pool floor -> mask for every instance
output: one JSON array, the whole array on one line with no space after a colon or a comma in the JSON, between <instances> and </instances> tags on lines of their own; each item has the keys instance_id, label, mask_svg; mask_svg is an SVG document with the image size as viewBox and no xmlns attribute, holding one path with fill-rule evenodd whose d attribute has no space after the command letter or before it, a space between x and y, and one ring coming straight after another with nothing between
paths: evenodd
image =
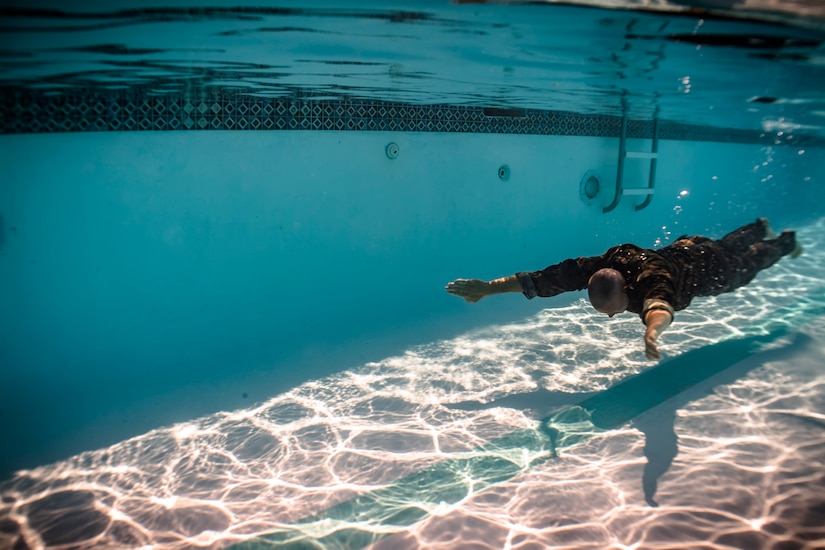
<instances>
[{"instance_id":1,"label":"pool floor","mask_svg":"<svg viewBox=\"0 0 825 550\"><path fill-rule=\"evenodd\" d=\"M474 548L816 548L825 546L825 288L825 255L816 245L825 225L822 219L798 231L807 252L797 260L785 259L738 292L696 301L662 338L663 361L658 365L644 360L639 319L628 314L611 319L595 314L582 299L566 307L547 309L519 322L480 329L308 383L249 408L216 414L161 429L63 461L20 472L0 485L0 547L56 547L267 548L271 547Z\"/></svg>"}]
</instances>

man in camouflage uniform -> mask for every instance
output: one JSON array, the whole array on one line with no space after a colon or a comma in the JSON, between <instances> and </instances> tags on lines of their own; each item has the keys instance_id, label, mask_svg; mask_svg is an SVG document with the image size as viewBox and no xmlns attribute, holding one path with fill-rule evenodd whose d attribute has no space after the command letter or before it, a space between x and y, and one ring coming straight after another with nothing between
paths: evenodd
<instances>
[{"instance_id":1,"label":"man in camouflage uniform","mask_svg":"<svg viewBox=\"0 0 825 550\"><path fill-rule=\"evenodd\" d=\"M488 295L510 292L522 292L529 300L536 296L549 297L565 292L587 289L591 303L596 310L611 316L624 311L637 312L645 325L645 352L648 359L658 359L660 355L657 344L658 338L674 319L674 312L685 309L695 296L712 296L736 289L750 282L759 271L772 265L785 255L796 257L803 251L792 231L784 231L778 238L764 217L742 227L717 240L699 236L684 236L660 250L645 249L631 244L617 245L600 256L569 259L536 272L520 272L510 276L490 281L475 279L457 279L446 286L446 291L473 303Z\"/></svg>"}]
</instances>

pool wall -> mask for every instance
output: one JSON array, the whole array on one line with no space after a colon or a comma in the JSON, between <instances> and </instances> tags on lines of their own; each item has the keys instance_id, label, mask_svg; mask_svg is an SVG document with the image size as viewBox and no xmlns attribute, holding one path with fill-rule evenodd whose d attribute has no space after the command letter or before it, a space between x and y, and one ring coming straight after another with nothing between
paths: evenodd
<instances>
[{"instance_id":1,"label":"pool wall","mask_svg":"<svg viewBox=\"0 0 825 550\"><path fill-rule=\"evenodd\" d=\"M627 196L611 214L601 211L613 199L618 140L599 137L324 131L210 132L125 132L0 136L0 312L0 419L5 452L0 460L0 479L18 468L31 467L181 420L266 399L303 381L401 352L409 346L506 319L514 319L579 296L539 301L495 297L472 306L443 292L444 283L456 277L490 278L545 266L571 256L594 255L621 241L655 247L686 233L720 235L759 216L770 216L778 229L822 214L824 150L732 143L661 141L654 199L646 210L633 211L640 198ZM625 186L647 185L648 161L632 160L626 165ZM588 171L600 177L601 193L590 202L581 198L580 183ZM649 140L630 140L629 149L646 150ZM388 143L398 144L397 159L385 154ZM498 171L505 164L510 174L503 180Z\"/></svg>"}]
</instances>

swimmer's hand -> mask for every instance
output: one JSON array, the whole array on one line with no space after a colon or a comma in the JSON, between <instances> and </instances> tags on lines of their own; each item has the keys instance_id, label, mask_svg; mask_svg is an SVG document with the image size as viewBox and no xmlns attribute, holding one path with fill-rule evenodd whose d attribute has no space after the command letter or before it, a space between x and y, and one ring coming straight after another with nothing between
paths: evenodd
<instances>
[{"instance_id":1,"label":"swimmer's hand","mask_svg":"<svg viewBox=\"0 0 825 550\"><path fill-rule=\"evenodd\" d=\"M445 288L448 293L463 298L468 302L473 303L477 302L482 298L490 295L511 292L523 292L522 286L517 277L514 275L490 281L485 281L478 279L457 279L447 284Z\"/></svg>"},{"instance_id":2,"label":"swimmer's hand","mask_svg":"<svg viewBox=\"0 0 825 550\"><path fill-rule=\"evenodd\" d=\"M648 360L656 360L660 359L661 355L658 349L657 344L657 336L653 334L648 330L645 335L644 339L645 343L645 354Z\"/></svg>"},{"instance_id":3,"label":"swimmer's hand","mask_svg":"<svg viewBox=\"0 0 825 550\"><path fill-rule=\"evenodd\" d=\"M457 279L446 285L445 289L449 294L463 298L470 303L478 302L482 298L490 294L488 287L488 282L478 279Z\"/></svg>"}]
</instances>

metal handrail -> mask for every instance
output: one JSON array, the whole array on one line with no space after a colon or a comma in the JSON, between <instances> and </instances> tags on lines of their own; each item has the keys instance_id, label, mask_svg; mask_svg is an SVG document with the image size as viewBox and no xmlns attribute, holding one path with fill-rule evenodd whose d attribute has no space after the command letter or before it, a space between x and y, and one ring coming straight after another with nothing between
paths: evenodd
<instances>
[{"instance_id":1,"label":"metal handrail","mask_svg":"<svg viewBox=\"0 0 825 550\"><path fill-rule=\"evenodd\" d=\"M627 107L626 100L622 96L622 114L619 140L619 153L617 166L616 189L613 200L607 207L603 208L603 213L608 213L615 209L624 195L646 195L645 201L634 207L634 211L639 211L647 207L651 201L655 184L658 150L658 106L654 114L653 125L652 147L650 152L628 152L626 147L627 133ZM623 188L625 158L646 158L650 160L650 168L648 184L648 188L628 189Z\"/></svg>"},{"instance_id":2,"label":"metal handrail","mask_svg":"<svg viewBox=\"0 0 825 550\"><path fill-rule=\"evenodd\" d=\"M622 98L623 114L622 114L620 135L619 150L616 183L616 189L612 203L603 209L603 213L608 213L615 209L618 205L623 193L623 180L624 166L626 151L626 142L627 120L624 97Z\"/></svg>"},{"instance_id":3,"label":"metal handrail","mask_svg":"<svg viewBox=\"0 0 825 550\"><path fill-rule=\"evenodd\" d=\"M655 185L658 151L658 108L657 106L653 121L653 126L652 147L651 152L654 156L650 157L649 188L651 191L646 197L644 201L639 205L635 206L634 211L639 211L647 207L651 201L653 196L652 192Z\"/></svg>"}]
</instances>

